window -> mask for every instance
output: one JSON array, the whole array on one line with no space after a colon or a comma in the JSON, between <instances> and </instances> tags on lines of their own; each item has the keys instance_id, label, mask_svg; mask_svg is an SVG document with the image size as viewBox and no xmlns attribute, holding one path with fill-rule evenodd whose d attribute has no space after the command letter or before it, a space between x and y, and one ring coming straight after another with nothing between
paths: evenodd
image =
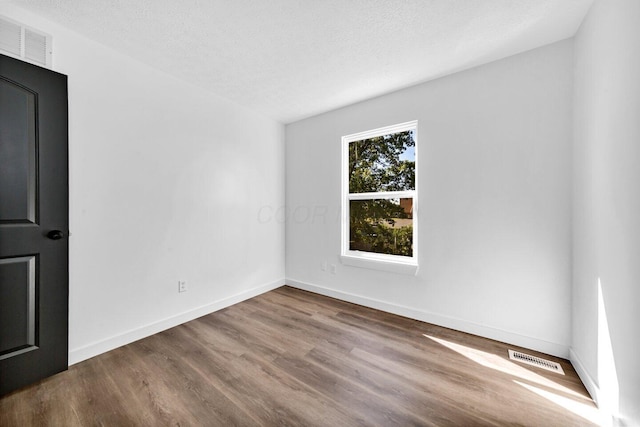
<instances>
[{"instance_id":1,"label":"window","mask_svg":"<svg viewBox=\"0 0 640 427\"><path fill-rule=\"evenodd\" d=\"M417 121L396 125L342 137L343 180L342 235L342 259L344 264L402 272L415 273L417 269L417 192L416 188L417 160Z\"/></svg>"}]
</instances>

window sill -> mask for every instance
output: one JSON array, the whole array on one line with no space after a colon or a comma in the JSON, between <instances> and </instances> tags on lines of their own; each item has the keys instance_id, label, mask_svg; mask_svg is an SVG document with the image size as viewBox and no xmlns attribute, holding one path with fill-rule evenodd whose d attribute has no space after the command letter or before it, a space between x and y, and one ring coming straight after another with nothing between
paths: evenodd
<instances>
[{"instance_id":1,"label":"window sill","mask_svg":"<svg viewBox=\"0 0 640 427\"><path fill-rule=\"evenodd\" d=\"M343 265L395 273L409 275L416 275L418 270L418 265L414 263L382 259L375 259L362 256L350 255L341 255L341 261Z\"/></svg>"}]
</instances>

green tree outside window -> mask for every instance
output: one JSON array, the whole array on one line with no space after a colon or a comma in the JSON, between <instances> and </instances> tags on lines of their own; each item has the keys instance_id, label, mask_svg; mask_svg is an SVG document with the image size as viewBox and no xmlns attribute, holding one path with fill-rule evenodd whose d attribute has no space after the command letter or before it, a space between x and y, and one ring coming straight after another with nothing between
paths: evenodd
<instances>
[{"instance_id":1,"label":"green tree outside window","mask_svg":"<svg viewBox=\"0 0 640 427\"><path fill-rule=\"evenodd\" d=\"M348 149L348 180L349 194L396 192L415 190L415 130L399 132L350 142ZM413 257L413 197L382 198L377 194L378 198L349 200L349 250Z\"/></svg>"}]
</instances>

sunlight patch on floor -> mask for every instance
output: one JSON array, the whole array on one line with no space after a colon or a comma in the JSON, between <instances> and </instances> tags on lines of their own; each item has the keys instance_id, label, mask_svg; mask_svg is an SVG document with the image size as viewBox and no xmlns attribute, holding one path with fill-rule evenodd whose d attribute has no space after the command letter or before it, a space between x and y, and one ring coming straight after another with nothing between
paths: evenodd
<instances>
[{"instance_id":1,"label":"sunlight patch on floor","mask_svg":"<svg viewBox=\"0 0 640 427\"><path fill-rule=\"evenodd\" d=\"M606 425L606 418L595 406L582 403L577 401L539 388L513 379L513 382L530 391L567 410L583 418L588 421L600 426Z\"/></svg>"},{"instance_id":2,"label":"sunlight patch on floor","mask_svg":"<svg viewBox=\"0 0 640 427\"><path fill-rule=\"evenodd\" d=\"M452 350L485 367L493 369L515 377L547 387L591 403L591 399L585 396L531 371L531 370L517 364L499 356L470 347L425 334L422 335Z\"/></svg>"}]
</instances>

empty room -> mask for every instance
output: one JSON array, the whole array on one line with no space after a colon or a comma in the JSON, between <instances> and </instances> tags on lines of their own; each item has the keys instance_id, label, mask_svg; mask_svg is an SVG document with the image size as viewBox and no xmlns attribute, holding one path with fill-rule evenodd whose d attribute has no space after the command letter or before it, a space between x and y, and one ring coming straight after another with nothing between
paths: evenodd
<instances>
[{"instance_id":1,"label":"empty room","mask_svg":"<svg viewBox=\"0 0 640 427\"><path fill-rule=\"evenodd\" d=\"M0 426L640 426L640 185L640 0L216 0L208 1L4 0L0 2Z\"/></svg>"}]
</instances>

